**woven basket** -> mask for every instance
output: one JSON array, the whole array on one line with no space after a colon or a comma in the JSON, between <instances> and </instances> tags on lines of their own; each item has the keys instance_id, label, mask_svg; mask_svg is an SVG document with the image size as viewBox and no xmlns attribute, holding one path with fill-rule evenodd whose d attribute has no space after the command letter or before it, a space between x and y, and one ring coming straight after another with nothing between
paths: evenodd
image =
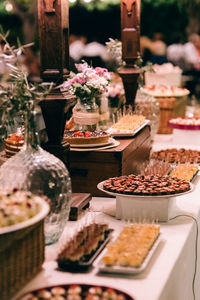
<instances>
[{"instance_id":1,"label":"woven basket","mask_svg":"<svg viewBox=\"0 0 200 300\"><path fill-rule=\"evenodd\" d=\"M41 268L42 264L44 260L44 219L48 212L49 208L45 201L41 199L41 209L38 215L32 218L27 221L15 225L0 229L0 300L7 300L31 279Z\"/></svg>"},{"instance_id":2,"label":"woven basket","mask_svg":"<svg viewBox=\"0 0 200 300\"><path fill-rule=\"evenodd\" d=\"M160 108L160 121L158 131L157 133L160 134L171 134L173 131L173 129L168 126L168 123L170 119L174 117L185 116L186 108L187 97L183 96L185 97L156 97L157 101L159 102Z\"/></svg>"}]
</instances>

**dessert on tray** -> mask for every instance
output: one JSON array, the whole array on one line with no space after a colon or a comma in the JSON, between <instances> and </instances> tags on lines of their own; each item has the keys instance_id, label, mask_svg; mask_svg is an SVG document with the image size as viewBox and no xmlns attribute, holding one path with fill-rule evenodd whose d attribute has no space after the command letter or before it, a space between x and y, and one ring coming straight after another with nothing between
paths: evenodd
<instances>
[{"instance_id":1,"label":"dessert on tray","mask_svg":"<svg viewBox=\"0 0 200 300\"><path fill-rule=\"evenodd\" d=\"M185 88L176 87L172 86L162 85L152 85L148 86L144 86L143 89L144 92L155 97L180 97L185 96L189 94L189 90L188 90Z\"/></svg>"},{"instance_id":2,"label":"dessert on tray","mask_svg":"<svg viewBox=\"0 0 200 300\"><path fill-rule=\"evenodd\" d=\"M103 184L103 189L115 193L131 195L146 196L153 196L168 195L182 193L190 190L190 184L186 181L182 179L174 178L168 175L162 176L155 176L133 175L116 177L105 180Z\"/></svg>"},{"instance_id":3,"label":"dessert on tray","mask_svg":"<svg viewBox=\"0 0 200 300\"><path fill-rule=\"evenodd\" d=\"M192 130L200 130L200 118L194 117L176 117L178 118L174 118L170 120L169 121L169 126L173 128L179 129Z\"/></svg>"},{"instance_id":4,"label":"dessert on tray","mask_svg":"<svg viewBox=\"0 0 200 300\"><path fill-rule=\"evenodd\" d=\"M187 181L191 181L197 173L198 172L199 166L198 165L190 164L179 164L171 171L170 176L179 178L183 179Z\"/></svg>"},{"instance_id":5,"label":"dessert on tray","mask_svg":"<svg viewBox=\"0 0 200 300\"><path fill-rule=\"evenodd\" d=\"M135 115L126 115L121 118L118 122L111 126L108 130L109 133L113 134L118 133L126 134L132 133L144 123L146 119L143 115L139 115L133 114Z\"/></svg>"},{"instance_id":6,"label":"dessert on tray","mask_svg":"<svg viewBox=\"0 0 200 300\"><path fill-rule=\"evenodd\" d=\"M87 144L100 144L108 142L109 140L110 135L107 132L103 131L96 131L98 130L90 131L71 131L65 130L63 139L69 143L70 144L76 145Z\"/></svg>"},{"instance_id":7,"label":"dessert on tray","mask_svg":"<svg viewBox=\"0 0 200 300\"><path fill-rule=\"evenodd\" d=\"M106 248L107 250L106 254L103 256L102 261L106 266L117 266L139 268L151 249L154 243L158 237L160 233L160 226L152 224L133 224L125 227L123 229L117 238L113 243L108 244Z\"/></svg>"},{"instance_id":8,"label":"dessert on tray","mask_svg":"<svg viewBox=\"0 0 200 300\"><path fill-rule=\"evenodd\" d=\"M150 160L149 164L147 165L145 169L142 173L142 175L149 176L147 175L161 176L168 175L171 170L171 164L167 162L163 161L160 161Z\"/></svg>"},{"instance_id":9,"label":"dessert on tray","mask_svg":"<svg viewBox=\"0 0 200 300\"><path fill-rule=\"evenodd\" d=\"M67 300L65 299L72 300L101 300L99 299L109 300L113 299L114 300L135 300L127 294L120 291L116 289L107 287L91 285L77 284L72 284L70 285L66 285L49 287L38 290L31 292L28 293L21 297L20 300L44 300L48 299Z\"/></svg>"},{"instance_id":10,"label":"dessert on tray","mask_svg":"<svg viewBox=\"0 0 200 300\"><path fill-rule=\"evenodd\" d=\"M200 151L196 150L180 148L181 149L172 148L170 149L165 149L158 151L153 152L152 154L152 158L155 159L165 161L167 161L171 163L200 163Z\"/></svg>"},{"instance_id":11,"label":"dessert on tray","mask_svg":"<svg viewBox=\"0 0 200 300\"><path fill-rule=\"evenodd\" d=\"M25 221L35 216L40 210L40 206L38 202L36 201L38 197L34 195L29 192L23 191L17 191L17 190L12 192L2 191L0 193L0 228L9 226L17 224Z\"/></svg>"},{"instance_id":12,"label":"dessert on tray","mask_svg":"<svg viewBox=\"0 0 200 300\"><path fill-rule=\"evenodd\" d=\"M89 261L91 260L99 249L104 243L106 240L108 243L108 237L112 230L109 229L107 224L100 224L92 223L92 224L85 226L72 237L62 248L63 248L59 254L57 259L59 267L63 268L63 269L67 268L86 267L90 267Z\"/></svg>"},{"instance_id":13,"label":"dessert on tray","mask_svg":"<svg viewBox=\"0 0 200 300\"><path fill-rule=\"evenodd\" d=\"M14 155L21 150L22 147L24 143L24 136L22 134L18 133L12 133L6 140L5 138L4 144L6 157L10 157Z\"/></svg>"}]
</instances>

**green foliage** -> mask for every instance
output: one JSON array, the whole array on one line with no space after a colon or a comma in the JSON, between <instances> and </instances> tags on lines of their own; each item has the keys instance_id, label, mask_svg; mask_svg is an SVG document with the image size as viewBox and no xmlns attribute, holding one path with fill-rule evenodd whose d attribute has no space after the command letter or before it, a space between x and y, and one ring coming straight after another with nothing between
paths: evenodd
<instances>
[{"instance_id":1,"label":"green foliage","mask_svg":"<svg viewBox=\"0 0 200 300\"><path fill-rule=\"evenodd\" d=\"M3 78L0 84L0 136L4 138L7 136L9 127L10 126L14 125L17 115L25 119L25 116L34 112L36 101L40 100L45 98L49 92L51 87L50 85L38 84L32 84L28 82L26 73L23 69L22 65L19 58L20 58L23 52L24 47L18 42L18 48L11 47L7 41L7 39L9 33L0 33L0 38L4 41L5 45L0 53L0 61L6 65L7 69L7 74L4 74ZM33 123L30 125L34 127L34 119L32 118L29 120Z\"/></svg>"}]
</instances>

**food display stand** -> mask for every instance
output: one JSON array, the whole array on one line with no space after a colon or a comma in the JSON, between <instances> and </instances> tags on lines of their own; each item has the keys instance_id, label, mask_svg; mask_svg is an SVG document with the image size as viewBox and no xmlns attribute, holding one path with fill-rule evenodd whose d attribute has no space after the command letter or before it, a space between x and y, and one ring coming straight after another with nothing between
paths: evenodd
<instances>
[{"instance_id":1,"label":"food display stand","mask_svg":"<svg viewBox=\"0 0 200 300\"><path fill-rule=\"evenodd\" d=\"M200 291L198 283L200 279L200 262L198 258L196 262L196 247L197 229L194 217L199 225L200 216L199 189L199 175L194 182L195 188L190 194L177 198L176 207L170 220L166 223L161 223L161 241L145 270L139 274L133 275L120 275L99 273L97 264L89 272L83 273L75 273L59 271L55 260L60 246L64 237L72 232L78 226L73 222L68 222L60 242L54 245L46 247L46 260L43 266L43 270L16 295L12 300L16 300L21 295L25 292L46 286L57 285L66 283L82 283L107 286L120 289L132 296L136 300L172 300L193 299L193 281L195 275L194 289L197 300L200 296ZM90 212L82 217L79 221L84 223L90 216L108 223L114 229L119 232L123 226L127 224L125 221L117 220L113 217L115 210L111 211L110 207L114 208L115 202L114 198L93 197ZM197 250L199 251L200 244L198 239Z\"/></svg>"}]
</instances>

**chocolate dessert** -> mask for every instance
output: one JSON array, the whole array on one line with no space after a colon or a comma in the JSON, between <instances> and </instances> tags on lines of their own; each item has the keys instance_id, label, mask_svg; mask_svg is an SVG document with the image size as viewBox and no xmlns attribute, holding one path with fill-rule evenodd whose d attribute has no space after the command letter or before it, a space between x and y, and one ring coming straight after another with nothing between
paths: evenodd
<instances>
[{"instance_id":1,"label":"chocolate dessert","mask_svg":"<svg viewBox=\"0 0 200 300\"><path fill-rule=\"evenodd\" d=\"M181 148L179 149L173 148L171 149L166 149L158 151L153 152L151 157L154 159L165 161L167 161L171 163L200 163L200 151L196 150L187 149Z\"/></svg>"},{"instance_id":2,"label":"chocolate dessert","mask_svg":"<svg viewBox=\"0 0 200 300\"><path fill-rule=\"evenodd\" d=\"M186 181L182 179L174 178L167 175L163 176L155 176L133 175L116 177L105 180L103 186L105 190L116 193L132 195L147 196L153 196L168 195L180 193L185 192L190 190L190 184Z\"/></svg>"}]
</instances>

